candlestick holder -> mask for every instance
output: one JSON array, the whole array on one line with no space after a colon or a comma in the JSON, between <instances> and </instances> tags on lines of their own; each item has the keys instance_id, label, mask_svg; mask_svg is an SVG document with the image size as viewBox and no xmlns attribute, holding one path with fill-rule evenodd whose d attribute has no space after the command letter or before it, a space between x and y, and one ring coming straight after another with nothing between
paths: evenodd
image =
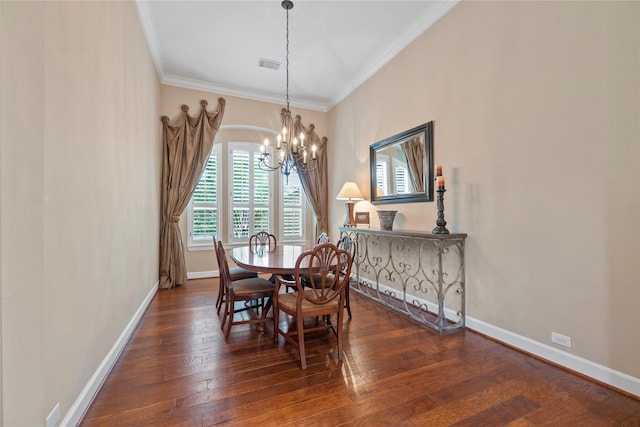
<instances>
[{"instance_id":1,"label":"candlestick holder","mask_svg":"<svg viewBox=\"0 0 640 427\"><path fill-rule=\"evenodd\" d=\"M446 191L444 187L441 187L436 190L438 194L437 195L437 206L438 214L436 224L438 225L432 231L433 234L449 234L449 230L445 227L447 222L444 217L444 192Z\"/></svg>"}]
</instances>

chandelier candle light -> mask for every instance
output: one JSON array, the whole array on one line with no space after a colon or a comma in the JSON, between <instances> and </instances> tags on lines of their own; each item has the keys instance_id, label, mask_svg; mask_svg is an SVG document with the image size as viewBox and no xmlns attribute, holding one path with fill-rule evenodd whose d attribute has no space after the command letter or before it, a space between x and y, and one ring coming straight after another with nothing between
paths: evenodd
<instances>
[{"instance_id":1,"label":"chandelier candle light","mask_svg":"<svg viewBox=\"0 0 640 427\"><path fill-rule=\"evenodd\" d=\"M432 231L433 234L449 234L449 230L445 227L446 225L446 221L444 217L444 201L445 183L444 176L442 176L442 165L436 165L436 171L437 195L437 206L438 214L436 223L437 225Z\"/></svg>"},{"instance_id":2,"label":"chandelier candle light","mask_svg":"<svg viewBox=\"0 0 640 427\"><path fill-rule=\"evenodd\" d=\"M286 11L286 108L281 109L282 125L282 131L277 137L276 147L277 153L277 164L269 164L269 147L270 143L269 139L265 139L264 143L261 147L261 154L259 158L259 168L271 171L280 170L285 176L288 182L288 177L292 171L308 171L317 168L317 148L315 144L310 147L305 143L305 135L301 132L299 136L294 135L294 124L290 110L289 87L289 10L293 8L293 2L289 0L285 0L280 4ZM313 164L309 167L309 160Z\"/></svg>"}]
</instances>

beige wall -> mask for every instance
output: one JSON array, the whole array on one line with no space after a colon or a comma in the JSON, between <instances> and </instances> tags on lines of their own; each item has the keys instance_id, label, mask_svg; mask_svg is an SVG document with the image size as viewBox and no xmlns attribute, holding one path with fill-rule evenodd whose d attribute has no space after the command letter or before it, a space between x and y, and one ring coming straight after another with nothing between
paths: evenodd
<instances>
[{"instance_id":1,"label":"beige wall","mask_svg":"<svg viewBox=\"0 0 640 427\"><path fill-rule=\"evenodd\" d=\"M230 96L222 96L227 101L221 129L215 140L216 145L224 141L249 142L253 141L260 143L264 138L264 134L250 128L261 128L279 130L281 126L280 110L284 105L279 105ZM183 88L163 85L161 92L161 112L174 120L180 111L180 106L184 104L189 105L191 115L200 110L200 99L206 99L212 107L222 95ZM188 271L190 275L204 273L209 273L218 269L213 250L195 251L185 250L185 257ZM321 137L326 136L329 129L326 113L298 108L292 105L291 110L294 117L298 114L302 117L302 121L304 125L314 124L317 134ZM314 225L312 211L309 209L307 216L308 239L311 243L315 239L313 235ZM181 231L185 248L187 247L188 235L185 210L180 221ZM222 191L224 195L233 190L226 186L226 176L222 183ZM220 238L224 243L228 242L223 233Z\"/></svg>"},{"instance_id":2,"label":"beige wall","mask_svg":"<svg viewBox=\"0 0 640 427\"><path fill-rule=\"evenodd\" d=\"M359 89L327 114L299 110L305 123L315 123L320 135L327 135L333 172L329 181L333 232L344 219L344 205L333 199L346 179L356 181L365 195L368 191L368 144L430 120L435 120L435 156L447 176L446 213L451 231L469 232L467 250L468 316L546 344L552 330L573 337L573 354L640 378L639 288L640 278L640 167L639 3L635 2L462 2ZM203 97L213 104L218 95L159 85L132 2L6 2L0 3L0 318L2 426L39 425L58 401L63 417L157 280L161 115L175 116L183 103L195 110ZM227 106L223 124L279 128L278 106L226 96ZM435 203L380 206L398 209L397 228L431 230L435 221ZM216 270L210 252L197 259L187 255L188 271ZM367 202L359 202L357 209L375 209Z\"/></svg>"},{"instance_id":3,"label":"beige wall","mask_svg":"<svg viewBox=\"0 0 640 427\"><path fill-rule=\"evenodd\" d=\"M44 419L59 401L63 418L158 280L158 255L160 152L159 82L132 2L4 2L0 2L1 65L0 158L0 287L2 298L2 426L44 426Z\"/></svg>"},{"instance_id":4,"label":"beige wall","mask_svg":"<svg viewBox=\"0 0 640 427\"><path fill-rule=\"evenodd\" d=\"M330 112L331 140L336 141L330 154L333 171L329 192L336 195L345 180L356 181L364 193L369 191L368 145L430 120L435 120L435 160L443 166L447 184L445 215L451 231L467 232L467 316L548 345L552 331L573 337L572 354L639 378L640 361L640 302L639 154L639 6L639 2L462 2L385 67ZM432 230L436 217L436 203L378 205L379 209L397 208L396 228ZM334 230L344 217L343 204L333 201L331 219ZM358 203L355 210L376 209L366 201Z\"/></svg>"}]
</instances>

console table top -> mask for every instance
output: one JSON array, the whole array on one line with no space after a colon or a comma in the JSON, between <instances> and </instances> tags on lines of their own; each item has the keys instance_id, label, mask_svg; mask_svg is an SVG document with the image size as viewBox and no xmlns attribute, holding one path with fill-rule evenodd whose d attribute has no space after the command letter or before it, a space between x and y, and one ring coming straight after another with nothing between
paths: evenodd
<instances>
[{"instance_id":1,"label":"console table top","mask_svg":"<svg viewBox=\"0 0 640 427\"><path fill-rule=\"evenodd\" d=\"M384 230L372 228L342 227L339 227L339 231L372 234L377 234L393 236L425 238L445 240L452 239L463 239L467 237L466 233L435 234L422 231L412 230Z\"/></svg>"}]
</instances>

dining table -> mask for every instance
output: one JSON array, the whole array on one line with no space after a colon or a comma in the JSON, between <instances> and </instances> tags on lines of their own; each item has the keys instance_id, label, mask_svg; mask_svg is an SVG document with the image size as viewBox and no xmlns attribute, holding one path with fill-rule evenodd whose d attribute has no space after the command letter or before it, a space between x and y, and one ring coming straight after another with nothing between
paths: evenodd
<instances>
[{"instance_id":1,"label":"dining table","mask_svg":"<svg viewBox=\"0 0 640 427\"><path fill-rule=\"evenodd\" d=\"M269 273L277 275L294 275L296 262L301 254L310 248L302 245L284 244L278 244L274 249L270 251L265 248L259 248L257 249L247 245L232 248L229 252L230 258L239 266L251 271L262 273Z\"/></svg>"},{"instance_id":2,"label":"dining table","mask_svg":"<svg viewBox=\"0 0 640 427\"><path fill-rule=\"evenodd\" d=\"M255 247L250 245L235 247L230 250L229 256L238 266L254 272L270 274L275 277L289 281L294 280L296 262L301 254L310 248L302 245L284 244L278 244L274 249L270 250L267 246L259 247ZM278 291L275 292L272 302L277 308ZM276 281L276 289L279 289L280 281ZM287 289L294 287L296 285L287 284Z\"/></svg>"},{"instance_id":3,"label":"dining table","mask_svg":"<svg viewBox=\"0 0 640 427\"><path fill-rule=\"evenodd\" d=\"M288 244L277 244L274 250L269 251L266 247L257 249L248 245L244 246L235 247L230 250L229 255L234 262L239 266L251 271L281 276L289 276L288 278L295 276L295 267L299 256L304 252L313 248L307 246ZM351 318L351 312L349 304L349 286L347 284L345 297L347 302L346 305L349 317ZM274 306L277 307L277 292L273 300ZM303 263L302 268L306 267Z\"/></svg>"}]
</instances>

